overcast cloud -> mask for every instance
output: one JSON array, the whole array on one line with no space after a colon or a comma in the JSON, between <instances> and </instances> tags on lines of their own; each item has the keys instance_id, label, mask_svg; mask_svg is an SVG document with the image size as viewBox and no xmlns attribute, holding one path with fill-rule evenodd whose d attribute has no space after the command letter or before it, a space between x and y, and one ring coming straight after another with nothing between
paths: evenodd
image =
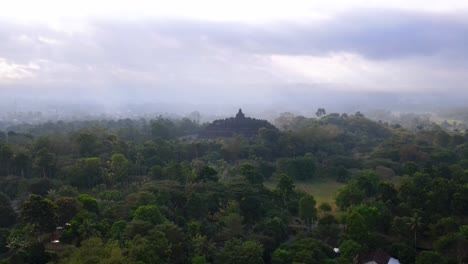
<instances>
[{"instance_id":1,"label":"overcast cloud","mask_svg":"<svg viewBox=\"0 0 468 264\"><path fill-rule=\"evenodd\" d=\"M16 11L18 15L2 15L0 23L0 93L3 97L24 94L49 97L69 96L99 101L103 98L125 100L171 101L216 100L222 102L243 101L253 102L272 99L293 93L305 95L320 91L407 93L453 93L458 98L468 94L468 19L466 6L459 6L454 1L434 1L433 5L416 1L412 4L386 5L376 0L369 8L363 8L363 3L342 7L333 1L328 5L319 1L316 10L309 6L286 9L283 15L273 1L269 12L267 1L247 12L243 20L241 6L231 14L228 10L206 12L172 9L165 13L153 13L131 8L125 14L123 1L117 2L122 9L109 14L96 12L66 19L60 16L60 9L53 12L23 17L17 6L6 8L11 12ZM138 10L144 14L139 19ZM67 9L62 9L63 14L67 14ZM227 19L222 19L223 11Z\"/></svg>"}]
</instances>

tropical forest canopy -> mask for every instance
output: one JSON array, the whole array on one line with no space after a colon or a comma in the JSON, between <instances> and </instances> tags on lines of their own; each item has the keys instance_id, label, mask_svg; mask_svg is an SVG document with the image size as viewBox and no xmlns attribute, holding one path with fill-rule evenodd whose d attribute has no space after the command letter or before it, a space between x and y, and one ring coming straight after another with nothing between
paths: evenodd
<instances>
[{"instance_id":1,"label":"tropical forest canopy","mask_svg":"<svg viewBox=\"0 0 468 264\"><path fill-rule=\"evenodd\" d=\"M258 264L325 263L331 264L362 263L374 252L384 252L404 263L468 263L468 134L461 130L448 130L434 123L409 130L397 124L372 121L359 112L352 114L327 113L320 107L315 118L283 114L276 120L277 128L268 122L243 116L201 125L197 120L163 118L52 122L32 125L14 125L0 132L0 263L194 263ZM322 183L339 183L341 188L330 191L330 200L298 186L312 186Z\"/></svg>"}]
</instances>

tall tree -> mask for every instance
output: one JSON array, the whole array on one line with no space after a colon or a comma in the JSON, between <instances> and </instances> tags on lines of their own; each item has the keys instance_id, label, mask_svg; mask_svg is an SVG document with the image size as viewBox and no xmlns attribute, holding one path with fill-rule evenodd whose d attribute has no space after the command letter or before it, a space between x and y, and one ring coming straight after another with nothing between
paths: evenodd
<instances>
[{"instance_id":1,"label":"tall tree","mask_svg":"<svg viewBox=\"0 0 468 264\"><path fill-rule=\"evenodd\" d=\"M52 177L55 170L55 156L45 148L41 148L36 154L34 164L37 169L42 177Z\"/></svg>"},{"instance_id":2,"label":"tall tree","mask_svg":"<svg viewBox=\"0 0 468 264\"><path fill-rule=\"evenodd\" d=\"M322 115L326 115L326 110L323 108L318 108L317 113L316 111L316 116L319 117L324 116Z\"/></svg>"},{"instance_id":3,"label":"tall tree","mask_svg":"<svg viewBox=\"0 0 468 264\"><path fill-rule=\"evenodd\" d=\"M27 201L23 203L21 215L22 219L27 223L31 224L35 227L36 231L43 232L49 232L55 229L56 226L57 216L56 212L57 206L50 200L37 195L32 194Z\"/></svg>"},{"instance_id":4,"label":"tall tree","mask_svg":"<svg viewBox=\"0 0 468 264\"><path fill-rule=\"evenodd\" d=\"M358 213L354 211L352 212L351 212L347 218L346 223L346 232L349 237L350 238L355 241L362 244L366 244L368 241L369 233L369 229L366 225L365 219Z\"/></svg>"},{"instance_id":5,"label":"tall tree","mask_svg":"<svg viewBox=\"0 0 468 264\"><path fill-rule=\"evenodd\" d=\"M130 167L130 163L123 154L114 154L111 158L111 162L110 166L111 172L110 183L115 184L119 182L128 182L129 171Z\"/></svg>"},{"instance_id":6,"label":"tall tree","mask_svg":"<svg viewBox=\"0 0 468 264\"><path fill-rule=\"evenodd\" d=\"M280 177L279 181L275 189L279 196L284 206L286 206L289 201L290 198L294 191L295 185L294 186L294 182L288 175L284 174L283 173Z\"/></svg>"},{"instance_id":7,"label":"tall tree","mask_svg":"<svg viewBox=\"0 0 468 264\"><path fill-rule=\"evenodd\" d=\"M103 171L101 159L96 157L91 158L86 158L80 159L72 166L67 170L69 178L71 182L74 186L85 188L91 188L95 186L103 181Z\"/></svg>"},{"instance_id":8,"label":"tall tree","mask_svg":"<svg viewBox=\"0 0 468 264\"><path fill-rule=\"evenodd\" d=\"M6 195L2 193L0 193L0 228L12 226L16 221L16 214L12 206L10 201Z\"/></svg>"},{"instance_id":9,"label":"tall tree","mask_svg":"<svg viewBox=\"0 0 468 264\"><path fill-rule=\"evenodd\" d=\"M13 156L13 152L10 146L6 144L0 142L0 176L5 176L9 174L10 174L10 168Z\"/></svg>"},{"instance_id":10,"label":"tall tree","mask_svg":"<svg viewBox=\"0 0 468 264\"><path fill-rule=\"evenodd\" d=\"M82 157L91 157L96 155L97 151L97 147L96 145L97 141L97 137L95 134L88 132L81 132L76 139L77 144L78 144L80 155Z\"/></svg>"},{"instance_id":11,"label":"tall tree","mask_svg":"<svg viewBox=\"0 0 468 264\"><path fill-rule=\"evenodd\" d=\"M413 232L414 244L415 250L417 247L417 235L420 230L422 223L422 218L418 213L414 213L414 214L409 220L408 224L412 232Z\"/></svg>"},{"instance_id":12,"label":"tall tree","mask_svg":"<svg viewBox=\"0 0 468 264\"><path fill-rule=\"evenodd\" d=\"M263 183L263 179L262 175L258 172L256 167L250 163L245 163L241 165L240 170L241 175L245 177L251 184L259 184Z\"/></svg>"},{"instance_id":13,"label":"tall tree","mask_svg":"<svg viewBox=\"0 0 468 264\"><path fill-rule=\"evenodd\" d=\"M13 161L13 165L15 169L15 172L22 177L24 177L28 174L30 173L31 165L32 167L32 162L31 157L27 154L23 152L19 152L21 153L16 154Z\"/></svg>"},{"instance_id":14,"label":"tall tree","mask_svg":"<svg viewBox=\"0 0 468 264\"><path fill-rule=\"evenodd\" d=\"M311 224L312 226L313 220L317 218L317 215L316 202L313 196L309 195L304 195L299 201L299 215L305 222L310 228Z\"/></svg>"},{"instance_id":15,"label":"tall tree","mask_svg":"<svg viewBox=\"0 0 468 264\"><path fill-rule=\"evenodd\" d=\"M71 221L80 210L81 209L81 205L77 199L69 197L59 197L55 202L57 206L57 208L58 224L63 225Z\"/></svg>"}]
</instances>

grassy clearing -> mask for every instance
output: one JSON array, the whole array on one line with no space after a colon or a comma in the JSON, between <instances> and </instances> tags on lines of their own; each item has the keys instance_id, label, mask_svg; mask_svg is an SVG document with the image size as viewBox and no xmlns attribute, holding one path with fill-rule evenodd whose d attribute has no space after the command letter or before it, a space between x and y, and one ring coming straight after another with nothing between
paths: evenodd
<instances>
[{"instance_id":1,"label":"grassy clearing","mask_svg":"<svg viewBox=\"0 0 468 264\"><path fill-rule=\"evenodd\" d=\"M325 202L332 204L334 204L333 196L340 187L345 186L345 184L337 182L332 179L323 179L307 182L295 182L296 188L309 194L313 195L318 204ZM273 179L264 183L265 187L272 189L276 188L277 180Z\"/></svg>"}]
</instances>

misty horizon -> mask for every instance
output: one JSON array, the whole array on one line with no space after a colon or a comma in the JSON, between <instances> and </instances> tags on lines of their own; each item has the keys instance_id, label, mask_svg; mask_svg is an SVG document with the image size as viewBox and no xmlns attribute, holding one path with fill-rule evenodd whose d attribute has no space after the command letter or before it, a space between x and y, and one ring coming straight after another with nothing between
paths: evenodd
<instances>
[{"instance_id":1,"label":"misty horizon","mask_svg":"<svg viewBox=\"0 0 468 264\"><path fill-rule=\"evenodd\" d=\"M324 107L330 112L364 112L383 111L395 113L413 112L435 114L452 109L463 109L468 98L467 55L465 46L468 21L464 14L468 6L458 1L375 1L371 3L359 0L344 3L337 1L298 1L292 4L259 0L254 2L220 3L206 0L195 3L179 1L169 3L144 1L138 3L106 1L95 3L91 1L45 1L41 5L22 0L5 6L0 15L0 108L2 119L11 118L11 113L41 112L45 119L59 120L82 116L114 118L162 115L183 117L194 111L205 113L206 121L229 116L240 107L252 116L271 119L283 112L291 112L298 115L313 116L317 108ZM30 6L34 12L23 9L25 5Z\"/></svg>"}]
</instances>

